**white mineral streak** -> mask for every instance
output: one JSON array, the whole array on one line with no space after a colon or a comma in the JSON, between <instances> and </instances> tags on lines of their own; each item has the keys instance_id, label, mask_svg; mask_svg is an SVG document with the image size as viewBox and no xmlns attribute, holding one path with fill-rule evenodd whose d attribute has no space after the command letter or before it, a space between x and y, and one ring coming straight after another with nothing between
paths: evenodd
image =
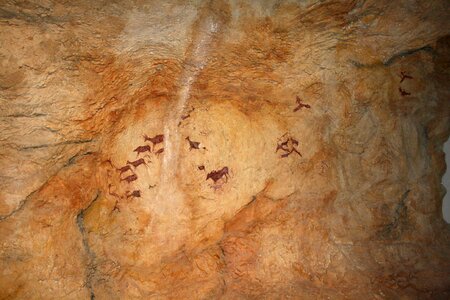
<instances>
[{"instance_id":1,"label":"white mineral streak","mask_svg":"<svg viewBox=\"0 0 450 300\"><path fill-rule=\"evenodd\" d=\"M208 60L208 55L214 35L218 30L218 23L211 17L207 17L200 23L198 36L193 40L184 62L184 69L180 81L180 89L175 103L169 107L166 118L164 130L164 154L161 169L160 182L156 201L161 204L154 213L161 215L169 214L175 216L171 220L171 224L167 224L167 235L168 243L173 238L169 232L173 230L178 231L178 227L185 223L186 213L173 213L180 212L185 208L183 194L179 188L175 178L178 167L180 144L181 139L178 129L178 124L189 99L192 85L195 81L199 73L205 66Z\"/></svg>"}]
</instances>

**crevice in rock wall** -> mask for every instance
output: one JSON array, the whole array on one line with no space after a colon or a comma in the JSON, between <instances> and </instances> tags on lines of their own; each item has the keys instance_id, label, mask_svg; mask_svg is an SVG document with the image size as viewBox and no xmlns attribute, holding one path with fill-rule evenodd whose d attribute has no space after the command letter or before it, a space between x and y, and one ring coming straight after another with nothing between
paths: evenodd
<instances>
[{"instance_id":1,"label":"crevice in rock wall","mask_svg":"<svg viewBox=\"0 0 450 300\"><path fill-rule=\"evenodd\" d=\"M407 215L407 211L408 209L406 205L406 201L411 190L407 190L401 197L395 208L392 222L384 226L384 228L377 234L383 239L399 239L402 232L408 224Z\"/></svg>"},{"instance_id":2,"label":"crevice in rock wall","mask_svg":"<svg viewBox=\"0 0 450 300\"><path fill-rule=\"evenodd\" d=\"M57 143L51 144L47 144L35 145L25 146L19 147L19 151L29 150L34 149L39 149L43 148L59 146L66 145L73 145L89 143L94 142L94 139L83 139L81 140L65 141Z\"/></svg>"},{"instance_id":3,"label":"crevice in rock wall","mask_svg":"<svg viewBox=\"0 0 450 300\"><path fill-rule=\"evenodd\" d=\"M86 151L88 152L84 152L76 154L70 158L68 160L66 164L64 164L64 167L66 167L70 166L74 164L81 158L85 156L92 155L95 153L91 151Z\"/></svg>"},{"instance_id":4,"label":"crevice in rock wall","mask_svg":"<svg viewBox=\"0 0 450 300\"><path fill-rule=\"evenodd\" d=\"M12 216L22 210L30 199L42 188L40 186L40 188L30 193L26 198L19 202L18 206L9 213L6 215L0 216L0 221L2 221Z\"/></svg>"},{"instance_id":5,"label":"crevice in rock wall","mask_svg":"<svg viewBox=\"0 0 450 300\"><path fill-rule=\"evenodd\" d=\"M0 118L32 118L43 117L48 116L48 114L42 113L34 113L28 114L20 113L16 113L14 114L7 115L3 116L0 116Z\"/></svg>"},{"instance_id":6,"label":"crevice in rock wall","mask_svg":"<svg viewBox=\"0 0 450 300\"><path fill-rule=\"evenodd\" d=\"M433 49L430 45L426 45L426 46L414 49L407 49L395 54L388 59L383 62L384 67L385 66L389 66L395 63L398 59L403 58L421 51L430 52L428 53L434 54L434 47Z\"/></svg>"},{"instance_id":7,"label":"crevice in rock wall","mask_svg":"<svg viewBox=\"0 0 450 300\"><path fill-rule=\"evenodd\" d=\"M380 66L384 66L387 67L392 65L400 59L418 53L416 52L424 51L433 54L435 53L434 48L429 45L427 45L422 47L414 49L407 49L393 55L385 61L371 64L365 64L355 60L351 59L349 61L352 65L358 68L371 68Z\"/></svg>"},{"instance_id":8,"label":"crevice in rock wall","mask_svg":"<svg viewBox=\"0 0 450 300\"><path fill-rule=\"evenodd\" d=\"M89 210L92 206L99 198L101 193L98 190L95 196L88 206L80 211L76 217L76 223L82 237L82 244L88 259L85 272L86 272L85 285L89 291L91 300L95 300L95 296L93 284L93 279L95 275L96 271L96 256L89 245L88 236L84 224L84 220L85 212Z\"/></svg>"},{"instance_id":9,"label":"crevice in rock wall","mask_svg":"<svg viewBox=\"0 0 450 300\"><path fill-rule=\"evenodd\" d=\"M444 145L444 149L446 164L446 171L442 178L442 183L446 189L446 193L443 200L442 207L442 212L444 220L449 224L450 224L450 139L448 139Z\"/></svg>"},{"instance_id":10,"label":"crevice in rock wall","mask_svg":"<svg viewBox=\"0 0 450 300\"><path fill-rule=\"evenodd\" d=\"M66 163L52 175L37 189L32 192L26 197L21 201L19 203L15 209L14 209L9 213L5 215L0 215L0 222L10 217L23 210L26 205L30 199L32 199L34 195L47 185L50 180L54 177L57 176L60 171L74 164L81 158L85 156L94 154L95 153L91 151L87 151L87 152L78 153L68 159Z\"/></svg>"}]
</instances>

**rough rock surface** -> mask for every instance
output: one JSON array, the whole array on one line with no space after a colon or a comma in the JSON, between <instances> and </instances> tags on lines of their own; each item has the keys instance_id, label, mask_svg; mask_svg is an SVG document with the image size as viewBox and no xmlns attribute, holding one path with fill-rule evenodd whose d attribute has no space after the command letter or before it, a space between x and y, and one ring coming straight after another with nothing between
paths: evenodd
<instances>
[{"instance_id":1,"label":"rough rock surface","mask_svg":"<svg viewBox=\"0 0 450 300\"><path fill-rule=\"evenodd\" d=\"M450 133L449 79L450 61L450 13L447 0L287 1L69 1L1 0L0 11L0 299L314 299L322 298L371 299L450 298L450 227L442 219L440 205L445 191L440 183L445 167L442 145Z\"/></svg>"}]
</instances>

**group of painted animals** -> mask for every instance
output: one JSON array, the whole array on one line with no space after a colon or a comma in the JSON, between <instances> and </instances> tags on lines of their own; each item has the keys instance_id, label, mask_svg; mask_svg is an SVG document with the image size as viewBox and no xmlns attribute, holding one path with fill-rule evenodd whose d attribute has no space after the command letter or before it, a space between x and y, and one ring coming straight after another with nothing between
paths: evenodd
<instances>
[{"instance_id":1,"label":"group of painted animals","mask_svg":"<svg viewBox=\"0 0 450 300\"><path fill-rule=\"evenodd\" d=\"M153 147L153 153L157 155L157 156L162 153L164 152L164 148L159 148L161 149L156 150L156 145L160 144L164 142L164 135L162 134L155 135L154 137L149 137L145 134L143 137L144 139L144 143L148 141L152 143ZM152 151L150 145L143 145L145 146L140 146L132 151L137 152L137 156L138 154L149 151L148 152L152 153Z\"/></svg>"},{"instance_id":2,"label":"group of painted animals","mask_svg":"<svg viewBox=\"0 0 450 300\"><path fill-rule=\"evenodd\" d=\"M302 154L297 150L297 148L299 144L298 140L295 139L291 137L286 133L280 138L276 148L276 153L281 150L281 152L283 152L280 157L282 158L286 158L287 157L293 153L297 153L302 158Z\"/></svg>"},{"instance_id":3,"label":"group of painted animals","mask_svg":"<svg viewBox=\"0 0 450 300\"><path fill-rule=\"evenodd\" d=\"M136 169L142 165L148 167L147 163L152 161L146 161L145 158L139 158L133 161L127 160L125 165L121 167L117 167L112 164L111 160L106 160L119 174L120 181L125 181L128 183L135 181L139 178L136 173ZM109 184L108 189L108 193L113 196L119 199L124 198L141 198L141 190L126 191L125 195L121 196L115 192L111 191L112 184ZM161 154L165 150L162 148L156 151L152 152L150 145L142 145L144 146L139 146L132 151L137 153L137 158L142 153L147 153L145 152L153 153L157 155ZM144 142L149 141L153 144L153 148L155 151L155 146L163 142L165 137L161 134L153 137L149 137L146 135L144 135ZM118 199L113 209L120 211L118 205Z\"/></svg>"},{"instance_id":4,"label":"group of painted animals","mask_svg":"<svg viewBox=\"0 0 450 300\"><path fill-rule=\"evenodd\" d=\"M144 158L139 158L139 159L132 161L127 160L126 165L119 168L114 167L109 159L108 162L119 172L120 180L130 183L138 179L138 177L135 171L139 166L144 165L148 167L147 163ZM158 134L152 137L145 134L143 137L145 142L151 142L152 146L148 144L136 147L133 151L137 153L137 158L141 154L146 152L153 153L157 156L165 151L164 150L163 146L156 151L157 145L164 143L164 134ZM276 153L279 151L283 152L280 157L283 158L287 157L293 153L297 153L301 158L301 154L296 147L300 144L297 140L284 134L278 143L277 142ZM211 179L215 185L211 186L215 189L219 188L223 182L227 183L229 175L229 168L225 166L220 169L208 172L206 176L206 181ZM197 150L201 149L206 150L206 147L201 146L201 143L196 141L191 140L188 135L185 139L189 145L189 150ZM297 105L293 111L296 112L304 108L309 109L312 107L308 104L304 103L300 97L296 96L296 101ZM135 197L141 197L141 193L140 190L126 191L126 198ZM401 83L405 79L412 79L412 77L402 72L402 76ZM193 108L181 119L183 120L189 117L194 108ZM118 194L111 192L111 184L109 187L109 193L114 196L120 197ZM200 165L198 169L206 172L205 165ZM117 207L117 201L116 203L115 210ZM124 173L126 176L122 177Z\"/></svg>"},{"instance_id":5,"label":"group of painted animals","mask_svg":"<svg viewBox=\"0 0 450 300\"><path fill-rule=\"evenodd\" d=\"M128 184L138 179L138 177L135 171L139 166L143 165L148 166L144 158L139 158L139 159L132 161L127 160L126 164L123 166L118 168L112 164L111 160L106 160L119 174L120 181L126 181ZM111 190L112 185L109 183L108 189L108 193L112 196L119 199L126 198L137 198L141 197L141 190L135 190L131 191L127 190L124 196L122 196ZM121 211L118 207L118 201L117 199L113 211L116 210Z\"/></svg>"}]
</instances>

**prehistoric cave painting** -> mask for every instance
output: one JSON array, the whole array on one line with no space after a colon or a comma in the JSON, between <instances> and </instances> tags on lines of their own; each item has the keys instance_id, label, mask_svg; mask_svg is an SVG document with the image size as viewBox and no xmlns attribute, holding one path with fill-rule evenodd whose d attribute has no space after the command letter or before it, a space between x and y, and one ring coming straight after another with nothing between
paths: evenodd
<instances>
[{"instance_id":1,"label":"prehistoric cave painting","mask_svg":"<svg viewBox=\"0 0 450 300\"><path fill-rule=\"evenodd\" d=\"M185 138L188 142L189 144L189 148L190 146L189 150L196 149L205 149L206 151L206 147L204 147L200 148L200 144L202 143L198 142L197 142L190 140L190 137L189 136Z\"/></svg>"},{"instance_id":2,"label":"prehistoric cave painting","mask_svg":"<svg viewBox=\"0 0 450 300\"><path fill-rule=\"evenodd\" d=\"M312 107L308 104L304 103L303 102L300 97L296 96L296 99L297 107L292 111L296 112L301 109L304 108L310 109Z\"/></svg>"},{"instance_id":3,"label":"prehistoric cave painting","mask_svg":"<svg viewBox=\"0 0 450 300\"><path fill-rule=\"evenodd\" d=\"M117 168L110 159L106 160L112 168L118 172L118 178L116 177L120 182L125 181L127 185L132 183L138 179L138 175L135 173L136 169L143 165L148 168L148 163L151 163L150 156L152 153L158 156L164 152L164 148L157 149L158 145L164 142L164 134L158 134L152 137L145 134L143 137L145 142L149 141L152 145L147 144L139 146L133 150L138 156L142 153L150 152L142 157L135 160L127 160L125 165L123 167ZM128 190L122 195L112 191L113 184L109 183L108 188L108 193L116 199L112 212L116 211L120 212L119 204L122 199L137 198L142 198L141 190ZM187 139L191 147L195 149L200 149L200 143L192 141L188 137ZM148 184L149 190L157 186ZM108 177L111 176L110 170L108 170Z\"/></svg>"},{"instance_id":4,"label":"prehistoric cave painting","mask_svg":"<svg viewBox=\"0 0 450 300\"><path fill-rule=\"evenodd\" d=\"M210 186L216 190L222 186L224 182L225 183L228 182L229 170L226 166L219 170L214 170L208 173L206 177L206 180L210 179L213 180L213 184L214 185Z\"/></svg>"},{"instance_id":5,"label":"prehistoric cave painting","mask_svg":"<svg viewBox=\"0 0 450 300\"><path fill-rule=\"evenodd\" d=\"M150 158L146 161L145 157L149 157L152 152L151 146L147 144L148 145L142 145L133 150L133 152L136 152L138 156L142 153L148 152L151 153L146 155L142 158L140 158L133 161L127 160L125 166L118 168L114 165L110 159L106 160L112 168L118 172L118 178L120 182L124 181L128 184L138 180L138 176L135 172L136 169L142 165L148 168L148 163L151 162ZM108 194L116 199L112 212L116 211L120 212L119 204L122 199L135 198L141 198L141 190L135 190L131 191L127 190L124 195L121 195L116 192L113 192L112 189L113 185L109 182L108 189ZM155 151L155 145L162 143L164 140L164 136L161 134L150 138L146 135L144 135L144 142L149 141L153 144L153 151ZM163 152L164 148L161 148L154 153L157 155ZM108 177L112 175L108 169L108 171ZM149 188L153 188L154 186L149 185Z\"/></svg>"},{"instance_id":6,"label":"prehistoric cave painting","mask_svg":"<svg viewBox=\"0 0 450 300\"><path fill-rule=\"evenodd\" d=\"M127 191L126 194L126 198L131 198L129 197L135 198L139 198L141 197L141 193L140 190L135 190L130 193L130 191Z\"/></svg>"},{"instance_id":7,"label":"prehistoric cave painting","mask_svg":"<svg viewBox=\"0 0 450 300\"><path fill-rule=\"evenodd\" d=\"M105 160L102 162L105 162L109 164L113 169L117 170L119 169L115 166L114 165L110 159Z\"/></svg>"},{"instance_id":8,"label":"prehistoric cave painting","mask_svg":"<svg viewBox=\"0 0 450 300\"><path fill-rule=\"evenodd\" d=\"M144 137L144 142L146 141L150 141L153 145L154 146L163 142L164 142L164 135L162 134L158 134L151 138L146 135L142 136Z\"/></svg>"},{"instance_id":9,"label":"prehistoric cave painting","mask_svg":"<svg viewBox=\"0 0 450 300\"><path fill-rule=\"evenodd\" d=\"M291 151L290 151L287 153L282 154L281 157L282 158L288 157L290 155L295 152L296 153L301 156L302 156L301 154L297 149L293 148L292 147Z\"/></svg>"},{"instance_id":10,"label":"prehistoric cave painting","mask_svg":"<svg viewBox=\"0 0 450 300\"><path fill-rule=\"evenodd\" d=\"M413 77L407 74L406 73L406 72L401 71L400 76L401 78L400 83L402 83L405 79L409 79L412 80L413 78ZM411 95L411 93L410 93L405 90L401 88L403 87L399 87L399 92L402 97Z\"/></svg>"},{"instance_id":11,"label":"prehistoric cave painting","mask_svg":"<svg viewBox=\"0 0 450 300\"><path fill-rule=\"evenodd\" d=\"M146 146L138 146L135 150L134 148L133 152L137 152L137 156L139 156L140 153L151 152L151 147L148 145L144 145Z\"/></svg>"},{"instance_id":12,"label":"prehistoric cave painting","mask_svg":"<svg viewBox=\"0 0 450 300\"><path fill-rule=\"evenodd\" d=\"M112 184L109 184L108 187L108 194L116 198L117 198L115 202L114 206L111 212L117 211L120 212L119 204L119 200L123 198L118 194L116 192L112 192L111 190Z\"/></svg>"},{"instance_id":13,"label":"prehistoric cave painting","mask_svg":"<svg viewBox=\"0 0 450 300\"><path fill-rule=\"evenodd\" d=\"M413 77L409 75L405 74L407 73L402 71L400 75L401 78L400 83L401 83L406 79L413 79Z\"/></svg>"},{"instance_id":14,"label":"prehistoric cave painting","mask_svg":"<svg viewBox=\"0 0 450 300\"><path fill-rule=\"evenodd\" d=\"M399 91L402 97L403 96L408 96L412 94L410 93L405 90L404 90L400 87L399 86Z\"/></svg>"},{"instance_id":15,"label":"prehistoric cave painting","mask_svg":"<svg viewBox=\"0 0 450 300\"><path fill-rule=\"evenodd\" d=\"M164 152L164 148L159 148L161 149L156 150L156 145L160 144L164 142L164 135L162 134L158 134L153 137L150 137L146 135L142 136L144 137L144 141L150 141L153 145L153 153L157 156L162 153Z\"/></svg>"},{"instance_id":16,"label":"prehistoric cave painting","mask_svg":"<svg viewBox=\"0 0 450 300\"><path fill-rule=\"evenodd\" d=\"M109 184L108 187L108 194L115 197L116 198L122 199L121 198L121 196L116 193L111 191L112 184Z\"/></svg>"},{"instance_id":17,"label":"prehistoric cave painting","mask_svg":"<svg viewBox=\"0 0 450 300\"><path fill-rule=\"evenodd\" d=\"M193 107L191 107L191 109L181 116L181 120L178 124L178 126L180 126L184 120L185 120L190 117L190 114L196 109Z\"/></svg>"},{"instance_id":18,"label":"prehistoric cave painting","mask_svg":"<svg viewBox=\"0 0 450 300\"><path fill-rule=\"evenodd\" d=\"M293 153L297 153L302 158L302 154L298 151L297 147L299 146L299 143L297 139L290 137L287 132L286 134L279 138L279 142L277 143L276 152L277 153L280 149L282 153L280 157L282 158L286 158L287 157Z\"/></svg>"},{"instance_id":19,"label":"prehistoric cave painting","mask_svg":"<svg viewBox=\"0 0 450 300\"><path fill-rule=\"evenodd\" d=\"M117 200L116 199L115 204L111 212L111 213L115 211L116 211L120 212L120 209L118 203L119 205L119 201Z\"/></svg>"},{"instance_id":20,"label":"prehistoric cave painting","mask_svg":"<svg viewBox=\"0 0 450 300\"><path fill-rule=\"evenodd\" d=\"M120 175L130 170L131 170L131 166L127 164L127 165L124 166L120 168L115 169L120 172Z\"/></svg>"},{"instance_id":21,"label":"prehistoric cave painting","mask_svg":"<svg viewBox=\"0 0 450 300\"><path fill-rule=\"evenodd\" d=\"M130 165L128 164L127 164L124 166L119 168L115 166L114 165L111 161L110 159L109 159L104 162L108 162L112 168L116 170L119 174L119 178L121 178L122 174L127 173L125 172L131 171L134 175L134 173ZM108 173L110 177L110 173L108 171Z\"/></svg>"},{"instance_id":22,"label":"prehistoric cave painting","mask_svg":"<svg viewBox=\"0 0 450 300\"><path fill-rule=\"evenodd\" d=\"M198 165L198 170L203 171L205 171L205 166L204 165L200 165L199 167Z\"/></svg>"},{"instance_id":23,"label":"prehistoric cave painting","mask_svg":"<svg viewBox=\"0 0 450 300\"><path fill-rule=\"evenodd\" d=\"M157 156L158 156L162 153L164 152L164 148L162 148L158 150L155 152L156 157Z\"/></svg>"},{"instance_id":24,"label":"prehistoric cave painting","mask_svg":"<svg viewBox=\"0 0 450 300\"><path fill-rule=\"evenodd\" d=\"M131 162L127 160L127 165L131 165L135 168L136 168L141 165L143 164L144 165L147 167L148 167L147 162L143 159L145 158L140 158L140 159L133 161L131 161Z\"/></svg>"},{"instance_id":25,"label":"prehistoric cave painting","mask_svg":"<svg viewBox=\"0 0 450 300\"><path fill-rule=\"evenodd\" d=\"M133 175L130 175L124 178L121 178L120 181L127 181L125 182L130 183L138 179L138 176L135 174L131 174Z\"/></svg>"}]
</instances>

